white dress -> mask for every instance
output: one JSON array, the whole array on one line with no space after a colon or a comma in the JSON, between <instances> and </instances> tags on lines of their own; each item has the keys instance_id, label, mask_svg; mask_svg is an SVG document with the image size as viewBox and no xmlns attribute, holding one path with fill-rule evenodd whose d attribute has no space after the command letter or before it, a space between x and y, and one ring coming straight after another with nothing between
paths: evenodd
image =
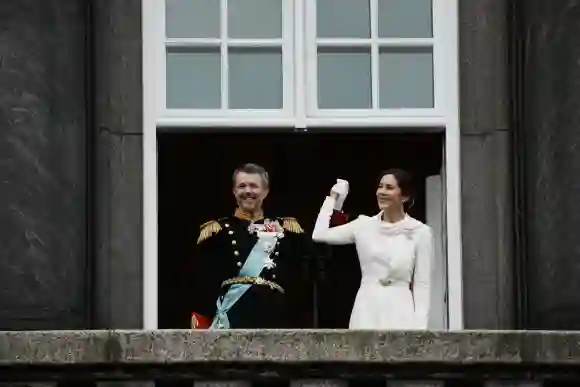
<instances>
[{"instance_id":1,"label":"white dress","mask_svg":"<svg viewBox=\"0 0 580 387\"><path fill-rule=\"evenodd\" d=\"M433 234L429 226L407 215L401 221L390 223L381 220L382 212L372 217L362 215L347 224L332 228L328 227L333 210L334 199L328 196L322 206L316 222L312 237L314 241L337 245L355 243L362 274L361 284L358 291L350 318L349 329L398 330L427 329L430 301L430 284L433 256Z\"/></svg>"}]
</instances>

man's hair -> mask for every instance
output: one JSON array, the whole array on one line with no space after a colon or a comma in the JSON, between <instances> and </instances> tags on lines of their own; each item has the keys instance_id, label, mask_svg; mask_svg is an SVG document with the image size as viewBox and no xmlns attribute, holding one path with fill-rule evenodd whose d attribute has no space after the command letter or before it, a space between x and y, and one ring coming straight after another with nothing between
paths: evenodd
<instances>
[{"instance_id":1,"label":"man's hair","mask_svg":"<svg viewBox=\"0 0 580 387\"><path fill-rule=\"evenodd\" d=\"M232 182L235 187L236 178L239 173L254 174L260 175L265 187L268 188L269 186L269 175L265 168L257 164L253 163L246 163L235 170L232 177Z\"/></svg>"}]
</instances>

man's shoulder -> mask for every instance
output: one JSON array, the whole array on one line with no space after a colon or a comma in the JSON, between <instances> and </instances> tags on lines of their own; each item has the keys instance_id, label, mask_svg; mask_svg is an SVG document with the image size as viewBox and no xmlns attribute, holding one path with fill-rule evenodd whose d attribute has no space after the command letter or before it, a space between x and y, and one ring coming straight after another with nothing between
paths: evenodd
<instances>
[{"instance_id":1,"label":"man's shoulder","mask_svg":"<svg viewBox=\"0 0 580 387\"><path fill-rule=\"evenodd\" d=\"M208 221L200 225L200 229L198 238L197 243L199 244L222 231L227 225L228 227L229 217L221 217L223 218L213 219Z\"/></svg>"},{"instance_id":2,"label":"man's shoulder","mask_svg":"<svg viewBox=\"0 0 580 387\"><path fill-rule=\"evenodd\" d=\"M279 220L283 229L288 232L297 234L301 234L305 232L296 217L278 217Z\"/></svg>"}]
</instances>

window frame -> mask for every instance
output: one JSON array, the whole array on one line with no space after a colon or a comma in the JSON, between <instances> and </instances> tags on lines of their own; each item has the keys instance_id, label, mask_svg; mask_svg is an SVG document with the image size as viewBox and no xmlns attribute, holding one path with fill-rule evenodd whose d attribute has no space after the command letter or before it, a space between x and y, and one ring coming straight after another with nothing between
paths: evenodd
<instances>
[{"instance_id":1,"label":"window frame","mask_svg":"<svg viewBox=\"0 0 580 387\"><path fill-rule=\"evenodd\" d=\"M308 116L309 102L304 97L308 92L306 87L308 61L306 31L307 23L305 10L308 0L293 0L294 25L293 36L294 53L291 63L285 65L291 66L294 85L291 98L293 110L290 115L275 115L253 111L237 111L223 115L195 114L191 112L168 115L165 108L165 65L164 26L165 14L158 9L166 3L161 0L142 0L143 144L143 328L148 329L158 329L158 276L157 134L162 131L194 131L228 127L233 128L263 128L269 130L280 128L308 129L314 127L331 131L336 128L375 128L388 134L391 130L404 131L443 131L445 136L444 163L445 167L444 184L445 206L444 219L447 266L448 318L448 329L453 330L463 329L463 289L462 264L461 207L459 102L458 0L433 0L434 30L440 31L434 56L435 99L438 103L436 112L418 114L414 111L398 111L376 116L362 115L334 114L327 116Z\"/></svg>"},{"instance_id":2,"label":"window frame","mask_svg":"<svg viewBox=\"0 0 580 387\"><path fill-rule=\"evenodd\" d=\"M447 38L445 27L449 5L440 0L432 0L432 25L433 33L431 38L379 38L377 20L378 0L369 0L370 6L370 27L371 35L369 39L317 38L317 9L316 0L304 2L305 34L305 45L307 92L305 96L307 103L307 116L315 118L337 117L352 118L391 118L395 121L413 119L423 122L429 122L435 126L444 116L444 104L445 98L443 78L442 73L444 69L446 42ZM432 47L433 59L433 92L434 108L392 108L382 109L375 106L378 102L379 86L379 50L384 47L388 48L395 47ZM318 49L320 42L322 47L342 47L346 48L369 47L371 52L371 80L373 109L321 109L317 108L318 96Z\"/></svg>"},{"instance_id":3,"label":"window frame","mask_svg":"<svg viewBox=\"0 0 580 387\"><path fill-rule=\"evenodd\" d=\"M215 0L220 2L220 38L166 38L166 2L161 0L152 5L157 15L151 24L154 25L156 45L155 55L157 92L157 115L160 122L166 121L164 126L185 126L194 124L199 119L215 120L260 119L266 120L291 118L294 113L294 97L293 93L294 77L294 6L292 0L282 0L282 37L277 39L269 39L227 38L228 28L227 0ZM179 109L167 107L166 84L166 49L172 47L189 48L219 47L221 66L221 99L222 107L218 109ZM238 48L265 48L280 47L282 51L283 99L283 107L279 109L227 109L229 95L228 48Z\"/></svg>"}]
</instances>

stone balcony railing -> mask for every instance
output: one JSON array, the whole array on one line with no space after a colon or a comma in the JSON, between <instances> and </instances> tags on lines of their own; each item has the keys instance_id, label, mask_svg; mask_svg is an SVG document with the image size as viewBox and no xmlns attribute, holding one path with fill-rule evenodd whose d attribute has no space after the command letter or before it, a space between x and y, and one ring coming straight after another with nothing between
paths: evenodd
<instances>
[{"instance_id":1,"label":"stone balcony railing","mask_svg":"<svg viewBox=\"0 0 580 387\"><path fill-rule=\"evenodd\" d=\"M279 386L328 386L371 385L506 386L580 386L580 332L471 331L453 332L388 332L320 330L304 331L127 331L27 331L0 332L0 383L87 385L98 382L115 381L130 381L145 385L154 382L179 381L179 385L230 386L274 385Z\"/></svg>"}]
</instances>

